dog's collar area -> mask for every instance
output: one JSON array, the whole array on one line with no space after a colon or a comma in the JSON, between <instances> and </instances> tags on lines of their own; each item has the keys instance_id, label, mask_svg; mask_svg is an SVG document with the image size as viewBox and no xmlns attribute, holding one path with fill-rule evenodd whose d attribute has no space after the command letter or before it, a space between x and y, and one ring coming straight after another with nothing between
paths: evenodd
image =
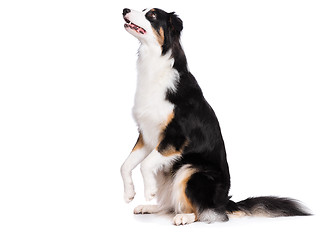
<instances>
[{"instance_id":1,"label":"dog's collar area","mask_svg":"<svg viewBox=\"0 0 336 240\"><path fill-rule=\"evenodd\" d=\"M124 25L125 28L129 28L137 32L137 33L144 34L146 33L146 30L143 28L133 23L126 18L124 16L124 19L126 23Z\"/></svg>"}]
</instances>

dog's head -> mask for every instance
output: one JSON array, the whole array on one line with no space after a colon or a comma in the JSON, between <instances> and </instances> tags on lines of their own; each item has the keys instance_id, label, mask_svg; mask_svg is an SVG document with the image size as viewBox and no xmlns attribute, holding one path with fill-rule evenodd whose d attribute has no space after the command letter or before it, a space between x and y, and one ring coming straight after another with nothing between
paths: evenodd
<instances>
[{"instance_id":1,"label":"dog's head","mask_svg":"<svg viewBox=\"0 0 336 240\"><path fill-rule=\"evenodd\" d=\"M123 17L126 23L124 25L125 29L131 34L137 38L141 43L148 44L158 44L162 50L162 54L165 54L168 50L172 48L174 42L179 41L180 35L183 28L183 24L182 21L174 12L168 13L160 9L155 8L151 9L145 9L141 12L125 8L123 11Z\"/></svg>"}]
</instances>

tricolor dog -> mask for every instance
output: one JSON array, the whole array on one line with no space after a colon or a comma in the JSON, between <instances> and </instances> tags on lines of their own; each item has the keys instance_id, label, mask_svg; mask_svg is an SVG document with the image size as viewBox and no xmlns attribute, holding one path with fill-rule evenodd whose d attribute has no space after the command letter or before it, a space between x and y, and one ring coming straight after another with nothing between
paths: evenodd
<instances>
[{"instance_id":1,"label":"tricolor dog","mask_svg":"<svg viewBox=\"0 0 336 240\"><path fill-rule=\"evenodd\" d=\"M256 197L237 202L230 200L229 192L230 186L230 174L226 156L226 152L219 123L214 111L204 97L202 91L194 77L189 70L186 57L180 43L180 37L183 26L182 20L173 12L169 13L156 8L137 11L125 8L123 10L124 26L126 30L140 41L137 64L137 84L133 112L133 116L138 126L139 136L133 149L121 168L121 173L124 184L124 197L126 202L132 201L135 195L134 185L132 179L132 170L141 162L141 172L143 177L146 201L156 198L158 205L140 205L133 210L135 214L166 212L174 214L173 224L180 225L200 221L210 222L219 221L227 221L230 215L263 215L271 217L284 216L298 216L309 215L297 201L289 198L269 197Z\"/></svg>"}]
</instances>

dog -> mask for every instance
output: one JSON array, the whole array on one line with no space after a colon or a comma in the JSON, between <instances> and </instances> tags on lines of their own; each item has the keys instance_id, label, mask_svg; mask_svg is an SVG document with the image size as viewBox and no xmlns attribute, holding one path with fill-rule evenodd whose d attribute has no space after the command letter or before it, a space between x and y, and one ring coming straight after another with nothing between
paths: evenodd
<instances>
[{"instance_id":1,"label":"dog","mask_svg":"<svg viewBox=\"0 0 336 240\"><path fill-rule=\"evenodd\" d=\"M140 41L137 64L137 85L133 110L133 116L138 126L139 136L130 154L121 167L121 173L124 185L124 198L126 202L132 201L135 195L134 185L132 179L132 171L139 163L143 178L145 199L149 201L155 197L158 205L140 205L133 210L135 214L147 214L163 212L175 214L172 222L176 225L182 225L200 221L204 222L229 221L229 216L260 215L271 217L288 216L305 216L310 214L297 200L272 196L251 198L238 202L230 200L229 192L230 186L230 176L225 147L221 132L220 126L214 111L204 97L202 91L193 75L189 71L186 57L180 42L180 37L183 26L182 20L173 12L168 13L158 8L148 9L137 11L125 8L122 14L125 21L124 29Z\"/></svg>"}]
</instances>

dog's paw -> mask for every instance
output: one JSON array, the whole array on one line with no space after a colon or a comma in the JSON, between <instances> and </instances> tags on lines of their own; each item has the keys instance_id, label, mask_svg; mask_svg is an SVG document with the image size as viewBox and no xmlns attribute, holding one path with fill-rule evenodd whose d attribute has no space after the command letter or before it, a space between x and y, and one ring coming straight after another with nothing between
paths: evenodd
<instances>
[{"instance_id":1,"label":"dog's paw","mask_svg":"<svg viewBox=\"0 0 336 240\"><path fill-rule=\"evenodd\" d=\"M173 222L176 226L188 224L192 223L196 221L196 217L194 213L189 213L191 214L178 214L174 217Z\"/></svg>"},{"instance_id":2,"label":"dog's paw","mask_svg":"<svg viewBox=\"0 0 336 240\"><path fill-rule=\"evenodd\" d=\"M145 197L146 201L149 201L155 198L157 190L154 186L153 188L146 189L145 192Z\"/></svg>"},{"instance_id":3,"label":"dog's paw","mask_svg":"<svg viewBox=\"0 0 336 240\"><path fill-rule=\"evenodd\" d=\"M140 205L136 207L135 206L134 213L135 214L151 214L156 213L160 210L159 209L158 205Z\"/></svg>"},{"instance_id":4,"label":"dog's paw","mask_svg":"<svg viewBox=\"0 0 336 240\"><path fill-rule=\"evenodd\" d=\"M124 200L126 203L130 203L134 198L136 193L135 192L133 189L132 191L130 191L124 192Z\"/></svg>"}]
</instances>

